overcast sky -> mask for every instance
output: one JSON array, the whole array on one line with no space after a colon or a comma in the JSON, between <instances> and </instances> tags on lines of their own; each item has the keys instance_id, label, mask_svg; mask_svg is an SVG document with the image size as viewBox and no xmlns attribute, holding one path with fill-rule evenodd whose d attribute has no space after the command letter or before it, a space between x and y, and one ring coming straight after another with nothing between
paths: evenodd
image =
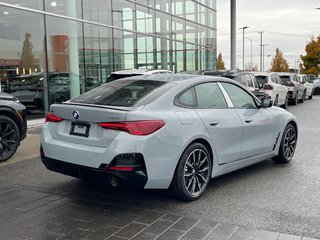
<instances>
[{"instance_id":1,"label":"overcast sky","mask_svg":"<svg viewBox=\"0 0 320 240\"><path fill-rule=\"evenodd\" d=\"M245 37L252 38L253 58L253 64L260 67L260 36L257 31L264 31L263 38L263 44L268 44L265 47L265 70L268 70L277 47L282 51L292 69L298 61L300 55L305 53L305 47L311 36L320 36L320 10L314 10L320 6L320 0L269 0L265 1L257 0L237 0L237 67L242 69L242 32L241 27L250 26L245 31ZM227 68L230 68L230 0L217 0L217 52L221 52ZM245 63L250 65L251 53L250 49L251 45L250 40L245 39Z\"/></svg>"}]
</instances>

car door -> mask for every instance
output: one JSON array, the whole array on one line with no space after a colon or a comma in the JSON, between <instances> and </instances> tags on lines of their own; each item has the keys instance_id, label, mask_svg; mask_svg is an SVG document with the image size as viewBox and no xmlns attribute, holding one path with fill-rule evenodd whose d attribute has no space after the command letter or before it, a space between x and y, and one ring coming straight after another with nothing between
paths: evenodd
<instances>
[{"instance_id":1,"label":"car door","mask_svg":"<svg viewBox=\"0 0 320 240\"><path fill-rule=\"evenodd\" d=\"M239 116L234 109L229 107L217 83L211 82L200 84L195 86L195 91L197 103L195 109L205 126L211 138L213 146L217 156L219 164L222 164L235 161L240 159L241 155L242 129L242 122Z\"/></svg>"},{"instance_id":2,"label":"car door","mask_svg":"<svg viewBox=\"0 0 320 240\"><path fill-rule=\"evenodd\" d=\"M264 153L270 152L273 150L274 140L274 122L273 117L269 110L265 108L260 108L257 104L257 102L253 96L246 91L240 87L234 84L230 83L222 83L222 85L228 94L234 106L234 108L241 120L243 125L243 133L242 146L241 159L263 154Z\"/></svg>"}]
</instances>

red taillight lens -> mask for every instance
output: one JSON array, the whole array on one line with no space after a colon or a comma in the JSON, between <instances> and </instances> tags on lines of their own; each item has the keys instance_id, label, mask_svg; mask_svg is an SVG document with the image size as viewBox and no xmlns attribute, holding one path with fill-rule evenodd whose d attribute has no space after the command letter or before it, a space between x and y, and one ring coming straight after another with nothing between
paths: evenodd
<instances>
[{"instance_id":1,"label":"red taillight lens","mask_svg":"<svg viewBox=\"0 0 320 240\"><path fill-rule=\"evenodd\" d=\"M164 126L165 122L162 120L145 120L147 121L142 121L122 122L98 123L102 128L115 130L128 132L129 134L136 135L148 135L158 130Z\"/></svg>"},{"instance_id":2,"label":"red taillight lens","mask_svg":"<svg viewBox=\"0 0 320 240\"><path fill-rule=\"evenodd\" d=\"M51 113L47 113L46 116L45 122L59 122L63 121L63 119L56 116Z\"/></svg>"},{"instance_id":3,"label":"red taillight lens","mask_svg":"<svg viewBox=\"0 0 320 240\"><path fill-rule=\"evenodd\" d=\"M265 90L273 90L273 86L269 85L270 84L265 84L264 87Z\"/></svg>"},{"instance_id":4,"label":"red taillight lens","mask_svg":"<svg viewBox=\"0 0 320 240\"><path fill-rule=\"evenodd\" d=\"M295 85L294 83L290 81L289 83L288 81L286 85L292 87L296 86Z\"/></svg>"}]
</instances>

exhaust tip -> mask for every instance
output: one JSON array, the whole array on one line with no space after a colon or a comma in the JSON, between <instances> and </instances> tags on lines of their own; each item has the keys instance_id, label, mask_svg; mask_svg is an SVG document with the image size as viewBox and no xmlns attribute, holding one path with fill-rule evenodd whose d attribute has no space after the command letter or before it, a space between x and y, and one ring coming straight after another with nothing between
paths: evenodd
<instances>
[{"instance_id":1,"label":"exhaust tip","mask_svg":"<svg viewBox=\"0 0 320 240\"><path fill-rule=\"evenodd\" d=\"M118 187L120 184L119 180L115 177L111 177L109 180L109 181L111 185L111 186L116 187Z\"/></svg>"}]
</instances>

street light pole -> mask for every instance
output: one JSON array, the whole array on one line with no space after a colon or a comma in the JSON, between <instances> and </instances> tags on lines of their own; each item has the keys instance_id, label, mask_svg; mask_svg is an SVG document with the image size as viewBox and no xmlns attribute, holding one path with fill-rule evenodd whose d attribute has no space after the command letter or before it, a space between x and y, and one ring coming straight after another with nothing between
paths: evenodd
<instances>
[{"instance_id":1,"label":"street light pole","mask_svg":"<svg viewBox=\"0 0 320 240\"><path fill-rule=\"evenodd\" d=\"M263 61L262 67L262 71L264 71L265 63L265 58L264 60L265 54L265 46L268 46L268 44L262 44L262 53L263 51L262 58L262 63Z\"/></svg>"},{"instance_id":2,"label":"street light pole","mask_svg":"<svg viewBox=\"0 0 320 240\"><path fill-rule=\"evenodd\" d=\"M251 55L250 60L250 68L251 72L253 68L253 64L252 51L252 39L247 37L245 38L249 40L250 40L251 46L251 51L250 51L251 53L250 57Z\"/></svg>"},{"instance_id":3,"label":"street light pole","mask_svg":"<svg viewBox=\"0 0 320 240\"><path fill-rule=\"evenodd\" d=\"M238 29L242 29L243 33L243 71L245 68L245 40L244 42L245 36L245 29L249 28L249 26L246 26Z\"/></svg>"}]
</instances>

